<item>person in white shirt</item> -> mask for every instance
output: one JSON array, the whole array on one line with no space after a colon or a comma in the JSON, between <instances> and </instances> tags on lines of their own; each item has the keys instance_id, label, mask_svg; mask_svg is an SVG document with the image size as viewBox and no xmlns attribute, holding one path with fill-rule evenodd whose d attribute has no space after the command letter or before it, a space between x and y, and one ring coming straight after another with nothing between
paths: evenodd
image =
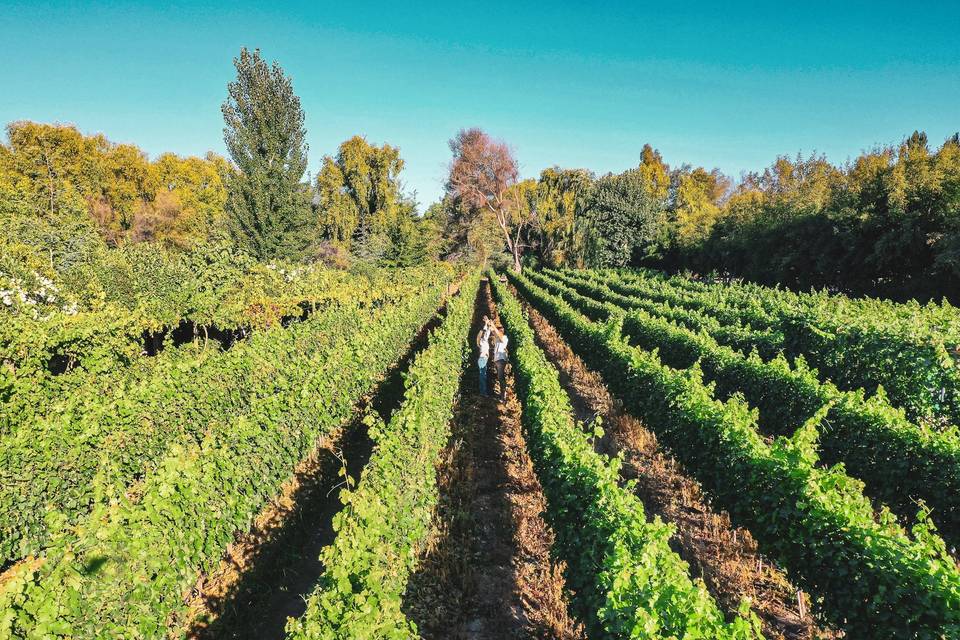
<instances>
[{"instance_id":1,"label":"person in white shirt","mask_svg":"<svg viewBox=\"0 0 960 640\"><path fill-rule=\"evenodd\" d=\"M487 367L490 349L490 339L492 323L486 315L483 319L483 326L477 335L476 340L479 351L478 363L479 373L479 388L481 395L488 396L487 385L487 380L488 376Z\"/></svg>"},{"instance_id":2,"label":"person in white shirt","mask_svg":"<svg viewBox=\"0 0 960 640\"><path fill-rule=\"evenodd\" d=\"M499 388L500 402L506 401L505 370L508 358L507 346L508 344L508 338L506 334L492 325L495 340L494 351L494 364L496 369Z\"/></svg>"}]
</instances>

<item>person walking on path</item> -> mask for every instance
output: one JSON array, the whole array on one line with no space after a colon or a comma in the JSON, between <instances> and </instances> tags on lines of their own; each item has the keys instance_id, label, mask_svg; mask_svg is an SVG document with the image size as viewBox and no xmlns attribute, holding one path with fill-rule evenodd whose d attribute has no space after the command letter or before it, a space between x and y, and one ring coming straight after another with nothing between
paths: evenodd
<instances>
[{"instance_id":1,"label":"person walking on path","mask_svg":"<svg viewBox=\"0 0 960 640\"><path fill-rule=\"evenodd\" d=\"M508 342L508 338L506 334L498 329L496 326L491 326L495 336L494 357L494 362L497 374L499 387L500 401L502 402L506 400L505 370L508 358L507 348Z\"/></svg>"},{"instance_id":2,"label":"person walking on path","mask_svg":"<svg viewBox=\"0 0 960 640\"><path fill-rule=\"evenodd\" d=\"M483 316L483 326L477 335L476 340L479 351L478 365L479 371L479 390L481 395L488 396L487 385L487 377L488 379L487 366L490 349L490 339L492 323L487 316Z\"/></svg>"}]
</instances>

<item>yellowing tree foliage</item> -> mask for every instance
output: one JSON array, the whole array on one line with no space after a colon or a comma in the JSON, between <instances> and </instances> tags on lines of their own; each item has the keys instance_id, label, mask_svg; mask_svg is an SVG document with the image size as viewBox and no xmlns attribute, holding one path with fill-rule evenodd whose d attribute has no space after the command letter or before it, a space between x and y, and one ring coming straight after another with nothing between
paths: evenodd
<instances>
[{"instance_id":1,"label":"yellowing tree foliage","mask_svg":"<svg viewBox=\"0 0 960 640\"><path fill-rule=\"evenodd\" d=\"M725 271L769 284L785 284L804 288L830 286L858 293L904 298L954 296L960 284L960 135L949 138L938 150L931 150L926 134L915 131L898 146L868 151L846 165L837 167L818 156L789 158L781 155L764 172L748 174L723 206L720 219L708 235L685 246L671 260L670 267Z\"/></svg>"},{"instance_id":2,"label":"yellowing tree foliage","mask_svg":"<svg viewBox=\"0 0 960 640\"><path fill-rule=\"evenodd\" d=\"M143 205L135 218L132 231L134 240L150 240L184 248L190 247L199 239L210 241L223 241L227 239L225 210L226 194L223 177L231 168L224 158L209 152L204 159L193 157L181 157L171 153L164 153L151 166L150 182L155 194L153 200Z\"/></svg>"},{"instance_id":3,"label":"yellowing tree foliage","mask_svg":"<svg viewBox=\"0 0 960 640\"><path fill-rule=\"evenodd\" d=\"M537 186L537 200L534 222L535 232L540 258L552 267L567 264L582 266L583 228L580 219L588 196L593 185L593 175L585 169L562 169L557 166L542 171Z\"/></svg>"},{"instance_id":4,"label":"yellowing tree foliage","mask_svg":"<svg viewBox=\"0 0 960 640\"><path fill-rule=\"evenodd\" d=\"M386 144L379 146L368 143L363 137L354 136L340 145L336 157L324 156L322 167L316 179L316 200L322 236L349 248L374 241L374 236L381 236L399 221L402 197L399 175L404 165L398 148Z\"/></svg>"},{"instance_id":5,"label":"yellowing tree foliage","mask_svg":"<svg viewBox=\"0 0 960 640\"><path fill-rule=\"evenodd\" d=\"M641 161L639 167L639 171L645 190L656 200L665 200L669 194L670 182L669 167L665 164L659 151L655 149L649 144L645 144L641 151Z\"/></svg>"},{"instance_id":6,"label":"yellowing tree foliage","mask_svg":"<svg viewBox=\"0 0 960 640\"><path fill-rule=\"evenodd\" d=\"M681 245L689 245L697 243L706 238L722 214L720 202L729 187L729 181L717 169L709 172L702 168L691 170L682 170L677 173L673 207L674 232L677 242Z\"/></svg>"},{"instance_id":7,"label":"yellowing tree foliage","mask_svg":"<svg viewBox=\"0 0 960 640\"><path fill-rule=\"evenodd\" d=\"M188 247L198 242L222 237L224 196L223 175L231 169L224 159L211 153L204 158L186 158L166 153L153 162L135 145L111 143L104 135L84 135L75 126L21 121L7 125L8 144L0 145L0 202L26 216L41 218L52 224L64 224L84 210L96 224L103 238L114 245L127 241L151 240L178 247Z\"/></svg>"}]
</instances>

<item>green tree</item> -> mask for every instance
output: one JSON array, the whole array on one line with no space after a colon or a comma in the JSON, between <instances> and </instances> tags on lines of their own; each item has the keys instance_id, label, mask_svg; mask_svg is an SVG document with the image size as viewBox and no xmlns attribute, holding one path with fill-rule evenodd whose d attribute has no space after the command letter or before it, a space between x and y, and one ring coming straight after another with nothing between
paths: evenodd
<instances>
[{"instance_id":1,"label":"green tree","mask_svg":"<svg viewBox=\"0 0 960 640\"><path fill-rule=\"evenodd\" d=\"M341 144L335 157L326 156L316 180L318 219L324 239L340 243L358 255L377 258L390 234L394 239L402 236L401 226L409 230L409 203L404 201L399 175L404 165L398 148L385 144L381 146L372 145L360 136L355 136Z\"/></svg>"},{"instance_id":2,"label":"green tree","mask_svg":"<svg viewBox=\"0 0 960 640\"><path fill-rule=\"evenodd\" d=\"M671 210L672 232L674 243L682 247L691 247L703 241L709 234L721 215L721 201L730 186L729 180L715 169L709 173L701 167L691 170L687 165L674 172L673 179Z\"/></svg>"},{"instance_id":3,"label":"green tree","mask_svg":"<svg viewBox=\"0 0 960 640\"><path fill-rule=\"evenodd\" d=\"M589 266L608 267L621 267L639 261L657 250L658 235L663 223L664 203L650 194L649 182L639 167L620 174L609 174L599 179L591 194L586 210L587 226L586 261Z\"/></svg>"},{"instance_id":4,"label":"green tree","mask_svg":"<svg viewBox=\"0 0 960 640\"><path fill-rule=\"evenodd\" d=\"M419 231L423 240L424 254L427 259L434 260L439 260L448 253L448 249L454 241L452 234L448 233L447 225L448 221L444 199L431 204L420 218L419 225Z\"/></svg>"},{"instance_id":5,"label":"green tree","mask_svg":"<svg viewBox=\"0 0 960 640\"><path fill-rule=\"evenodd\" d=\"M304 115L290 79L276 62L269 66L256 49L252 54L245 47L234 61L237 72L236 80L228 84L228 97L221 107L225 122L224 141L237 170L227 176L227 208L232 236L237 245L259 259L296 258L316 239L307 190L301 183L307 164L307 147L305 140Z\"/></svg>"},{"instance_id":6,"label":"green tree","mask_svg":"<svg viewBox=\"0 0 960 640\"><path fill-rule=\"evenodd\" d=\"M484 266L493 261L496 268L503 268L512 262L513 257L505 252L505 246L500 221L494 212L487 210L479 210L473 214L466 231L465 244L459 257Z\"/></svg>"},{"instance_id":7,"label":"green tree","mask_svg":"<svg viewBox=\"0 0 960 640\"><path fill-rule=\"evenodd\" d=\"M721 270L769 284L780 283L802 288L829 286L852 292L897 297L938 298L960 290L960 145L955 138L947 139L939 150L933 150L925 133L916 130L897 146L870 150L840 168L832 165L821 156L778 157L772 166L760 173L749 173L730 197L724 200L720 216L707 238L688 246L672 267L691 267L699 271ZM683 233L684 218L677 213L672 221L674 233Z\"/></svg>"},{"instance_id":8,"label":"green tree","mask_svg":"<svg viewBox=\"0 0 960 640\"><path fill-rule=\"evenodd\" d=\"M941 178L941 187L942 209L945 220L943 235L933 241L933 248L936 253L935 266L937 272L953 279L954 282L960 282L960 134L954 134L944 144L936 155L936 169Z\"/></svg>"},{"instance_id":9,"label":"green tree","mask_svg":"<svg viewBox=\"0 0 960 640\"><path fill-rule=\"evenodd\" d=\"M386 236L389 243L385 253L380 261L382 267L409 267L421 264L431 258L431 253L435 249L431 246L432 222L419 217L416 210L416 204L410 199L404 199L399 206L400 211L393 222L386 230Z\"/></svg>"},{"instance_id":10,"label":"green tree","mask_svg":"<svg viewBox=\"0 0 960 640\"><path fill-rule=\"evenodd\" d=\"M580 224L589 195L593 187L593 175L585 169L562 169L555 167L542 170L537 185L537 200L530 243L536 248L540 260L552 266L577 263L583 248L582 224Z\"/></svg>"}]
</instances>

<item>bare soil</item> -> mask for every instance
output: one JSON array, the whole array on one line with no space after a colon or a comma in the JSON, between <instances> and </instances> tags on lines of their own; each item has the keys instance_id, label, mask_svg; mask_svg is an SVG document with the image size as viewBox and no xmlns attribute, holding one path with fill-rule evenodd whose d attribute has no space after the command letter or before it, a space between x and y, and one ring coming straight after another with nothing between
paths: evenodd
<instances>
[{"instance_id":1,"label":"bare soil","mask_svg":"<svg viewBox=\"0 0 960 640\"><path fill-rule=\"evenodd\" d=\"M708 589L728 615L734 615L741 600L745 598L762 623L767 638L792 640L842 637L837 631L820 626L810 614L810 598L791 584L782 570L760 554L755 541L747 530L733 526L727 513L713 511L696 480L685 474L677 462L658 447L655 436L639 420L623 411L620 405L610 394L599 375L589 369L573 352L548 321L529 304L524 303L539 345L560 372L562 384L569 394L578 419L586 424L601 417L605 433L597 448L610 455L624 454L622 473L624 480L636 480L636 491L651 516L657 515L677 526L671 545L690 565L691 576L703 579ZM802 598L804 615L799 611Z\"/></svg>"},{"instance_id":2,"label":"bare soil","mask_svg":"<svg viewBox=\"0 0 960 640\"><path fill-rule=\"evenodd\" d=\"M430 330L439 325L446 310L445 304L418 333L403 358L394 365L372 393L358 403L352 421L335 432L320 439L314 452L299 464L276 498L269 503L255 519L250 531L238 532L217 569L209 575L202 575L185 599L187 606L186 614L169 622L169 636L202 640L225 639L284 639L287 618L301 616L306 609L306 601L324 570L320 557L321 550L334 541L333 519L342 507L339 497L343 486L357 481L372 452L373 444L367 434L362 418L373 410L386 422L402 401L404 389L403 376L416 354L426 346ZM455 295L458 285L451 288L449 295Z\"/></svg>"},{"instance_id":3,"label":"bare soil","mask_svg":"<svg viewBox=\"0 0 960 640\"><path fill-rule=\"evenodd\" d=\"M549 556L554 535L543 519L546 502L532 466L521 431L521 407L514 394L512 376L506 376L506 402L479 394L479 381L474 352L463 379L450 442L445 451L438 475L441 497L429 546L419 569L411 581L405 603L408 615L417 622L422 637L429 639L585 638L580 626L567 612L562 567ZM481 286L471 337L479 332L483 314L499 323L486 281ZM495 375L491 366L489 391L496 392Z\"/></svg>"},{"instance_id":4,"label":"bare soil","mask_svg":"<svg viewBox=\"0 0 960 640\"><path fill-rule=\"evenodd\" d=\"M201 577L188 597L186 637L201 639L226 638L283 638L287 618L300 616L305 609L305 599L324 570L319 558L321 550L334 540L333 518L340 508L339 494L346 482L339 472L345 467L349 477L355 481L370 455L372 445L362 424L358 421L324 439L308 459L299 464L293 477L284 484L281 494L260 513L250 530L237 536L217 570L210 575ZM180 635L176 628L171 635Z\"/></svg>"}]
</instances>

